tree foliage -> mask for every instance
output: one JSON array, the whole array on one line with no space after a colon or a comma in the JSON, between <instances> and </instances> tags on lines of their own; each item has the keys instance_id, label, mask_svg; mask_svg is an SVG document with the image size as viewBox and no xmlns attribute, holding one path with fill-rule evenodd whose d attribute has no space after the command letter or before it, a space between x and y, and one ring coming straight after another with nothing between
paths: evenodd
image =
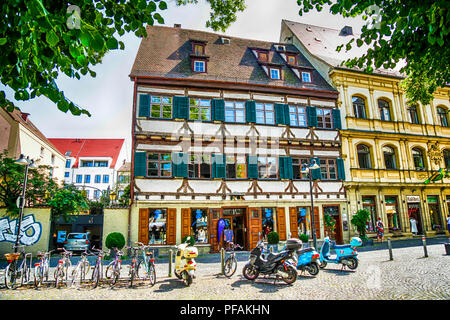
<instances>
[{"instance_id":1,"label":"tree foliage","mask_svg":"<svg viewBox=\"0 0 450 320\"><path fill-rule=\"evenodd\" d=\"M352 17L361 16L369 23L362 27L360 37L356 41L356 45L360 47L365 44L371 47L360 57L346 60L344 64L348 67L358 67L372 73L376 68L394 69L399 63L406 63L399 69L406 77L402 84L408 100L413 103L420 102L425 105L429 104L432 99L432 95L438 88L442 87L450 82L448 63L450 59L450 48L448 44L450 40L450 2L445 0L410 1L355 0L298 0L300 16L312 10L321 11L325 5L330 5L330 12L345 17ZM353 39L345 45L347 51L355 44ZM342 46L336 49L341 50Z\"/></svg>"},{"instance_id":2,"label":"tree foliage","mask_svg":"<svg viewBox=\"0 0 450 320\"><path fill-rule=\"evenodd\" d=\"M356 214L352 216L351 222L356 228L362 240L363 239L367 239L366 232L366 228L368 220L369 222L370 212L366 209L359 209Z\"/></svg>"},{"instance_id":3,"label":"tree foliage","mask_svg":"<svg viewBox=\"0 0 450 320\"><path fill-rule=\"evenodd\" d=\"M51 196L47 202L47 205L51 207L51 211L53 219L60 216L64 217L74 213L79 213L83 211L89 210L89 202L84 196L82 192L72 185L66 185L61 188L57 189Z\"/></svg>"}]
</instances>

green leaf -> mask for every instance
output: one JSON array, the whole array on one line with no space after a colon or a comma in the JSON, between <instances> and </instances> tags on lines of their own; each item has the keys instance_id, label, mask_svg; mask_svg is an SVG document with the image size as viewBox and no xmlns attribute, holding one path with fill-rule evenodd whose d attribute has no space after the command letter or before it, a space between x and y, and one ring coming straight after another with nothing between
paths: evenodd
<instances>
[{"instance_id":1,"label":"green leaf","mask_svg":"<svg viewBox=\"0 0 450 320\"><path fill-rule=\"evenodd\" d=\"M7 39L5 38L0 38L0 45L3 45L7 43Z\"/></svg>"},{"instance_id":2,"label":"green leaf","mask_svg":"<svg viewBox=\"0 0 450 320\"><path fill-rule=\"evenodd\" d=\"M158 6L160 10L164 10L167 9L167 5L166 2L162 1L161 1Z\"/></svg>"},{"instance_id":3,"label":"green leaf","mask_svg":"<svg viewBox=\"0 0 450 320\"><path fill-rule=\"evenodd\" d=\"M98 34L97 33L91 41L91 46L95 51L100 52L103 50L105 43L103 37Z\"/></svg>"},{"instance_id":4,"label":"green leaf","mask_svg":"<svg viewBox=\"0 0 450 320\"><path fill-rule=\"evenodd\" d=\"M82 31L80 35L80 40L83 45L87 47L89 47L92 39L91 35L87 32Z\"/></svg>"},{"instance_id":5,"label":"green leaf","mask_svg":"<svg viewBox=\"0 0 450 320\"><path fill-rule=\"evenodd\" d=\"M55 32L52 30L50 30L50 31L46 33L46 42L51 46L56 46L56 45L59 41L59 39Z\"/></svg>"},{"instance_id":6,"label":"green leaf","mask_svg":"<svg viewBox=\"0 0 450 320\"><path fill-rule=\"evenodd\" d=\"M111 50L119 48L118 47L118 41L113 37L111 38L109 38L106 42L107 47Z\"/></svg>"}]
</instances>

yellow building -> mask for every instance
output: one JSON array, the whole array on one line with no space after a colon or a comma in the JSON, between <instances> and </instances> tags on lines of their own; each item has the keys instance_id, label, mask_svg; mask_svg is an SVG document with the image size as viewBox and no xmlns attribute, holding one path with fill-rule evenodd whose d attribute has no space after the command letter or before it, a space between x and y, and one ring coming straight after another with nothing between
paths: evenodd
<instances>
[{"instance_id":1,"label":"yellow building","mask_svg":"<svg viewBox=\"0 0 450 320\"><path fill-rule=\"evenodd\" d=\"M385 236L409 237L415 234L414 225L417 225L417 234L431 236L445 232L447 227L446 218L449 214L450 196L450 178L425 184L426 179L441 168L450 168L450 127L448 112L450 108L450 88L446 87L437 91L430 105L409 104L400 86L401 74L392 70L379 70L369 75L358 70L341 67L339 63L351 57L360 56L365 47L357 48L353 51L336 53L335 49L339 44L346 43L353 37L357 37L349 26L337 30L309 25L283 20L280 41L290 41L308 58L311 63L339 92L338 106L341 112L342 124L341 136L342 142L342 155L345 164L346 178L344 184L346 191L349 218L360 209L368 209L372 215L367 227L370 237L376 237L376 221L379 216L385 227ZM349 237L356 232L355 228L350 228Z\"/></svg>"}]
</instances>

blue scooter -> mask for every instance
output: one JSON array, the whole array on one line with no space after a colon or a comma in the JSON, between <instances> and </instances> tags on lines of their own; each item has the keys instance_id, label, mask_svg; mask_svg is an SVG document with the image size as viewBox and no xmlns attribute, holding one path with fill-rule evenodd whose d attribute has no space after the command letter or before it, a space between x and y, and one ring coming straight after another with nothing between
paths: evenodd
<instances>
[{"instance_id":1,"label":"blue scooter","mask_svg":"<svg viewBox=\"0 0 450 320\"><path fill-rule=\"evenodd\" d=\"M310 275L316 276L319 272L320 268L319 267L319 263L320 257L319 253L314 249L316 248L307 248L296 251L298 259L297 264L296 266L297 270L301 270L303 272L308 271Z\"/></svg>"},{"instance_id":2,"label":"blue scooter","mask_svg":"<svg viewBox=\"0 0 450 320\"><path fill-rule=\"evenodd\" d=\"M358 264L357 252L356 247L361 246L363 241L358 237L351 237L350 244L344 245L337 245L330 241L329 237L325 237L324 242L321 248L320 253L320 263L319 267L322 269L326 267L327 263L333 263L342 264L343 269L346 265L349 269L353 270L357 268ZM336 257L332 258L329 250L334 249Z\"/></svg>"}]
</instances>

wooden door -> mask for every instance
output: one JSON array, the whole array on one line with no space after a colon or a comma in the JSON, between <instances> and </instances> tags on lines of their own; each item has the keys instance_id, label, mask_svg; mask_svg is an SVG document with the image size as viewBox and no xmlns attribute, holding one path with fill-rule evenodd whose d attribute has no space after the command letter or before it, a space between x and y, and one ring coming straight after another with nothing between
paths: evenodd
<instances>
[{"instance_id":1,"label":"wooden door","mask_svg":"<svg viewBox=\"0 0 450 320\"><path fill-rule=\"evenodd\" d=\"M321 238L320 227L320 220L319 209L318 207L314 207L314 224L316 236L317 239Z\"/></svg>"},{"instance_id":2,"label":"wooden door","mask_svg":"<svg viewBox=\"0 0 450 320\"><path fill-rule=\"evenodd\" d=\"M256 247L258 241L259 241L262 231L262 223L261 212L260 208L248 208L247 211L247 239L248 239L247 243L248 245L247 250L251 250Z\"/></svg>"},{"instance_id":3,"label":"wooden door","mask_svg":"<svg viewBox=\"0 0 450 320\"><path fill-rule=\"evenodd\" d=\"M139 211L139 218L138 237L138 241L143 243L147 246L149 239L149 209L147 208L140 208Z\"/></svg>"},{"instance_id":4,"label":"wooden door","mask_svg":"<svg viewBox=\"0 0 450 320\"><path fill-rule=\"evenodd\" d=\"M166 232L166 243L169 245L176 245L176 209L174 208L170 208L167 213Z\"/></svg>"},{"instance_id":5,"label":"wooden door","mask_svg":"<svg viewBox=\"0 0 450 320\"><path fill-rule=\"evenodd\" d=\"M222 216L222 209L220 208L214 208L209 210L209 219L208 217L209 225L208 227L209 231L209 242L211 246L211 252L218 252L219 250L219 241L218 226L218 222Z\"/></svg>"},{"instance_id":6,"label":"wooden door","mask_svg":"<svg viewBox=\"0 0 450 320\"><path fill-rule=\"evenodd\" d=\"M279 207L281 208L277 208L277 228L279 236L279 240L281 241L285 241L287 239L286 232L286 221L285 208L283 207Z\"/></svg>"},{"instance_id":7,"label":"wooden door","mask_svg":"<svg viewBox=\"0 0 450 320\"><path fill-rule=\"evenodd\" d=\"M297 238L299 237L298 230L297 211L297 208L295 207L290 207L289 210L289 216L290 228L291 238Z\"/></svg>"},{"instance_id":8,"label":"wooden door","mask_svg":"<svg viewBox=\"0 0 450 320\"><path fill-rule=\"evenodd\" d=\"M181 240L186 236L190 235L191 229L190 227L191 223L191 216L190 211L192 211L188 208L182 208L181 211Z\"/></svg>"}]
</instances>

